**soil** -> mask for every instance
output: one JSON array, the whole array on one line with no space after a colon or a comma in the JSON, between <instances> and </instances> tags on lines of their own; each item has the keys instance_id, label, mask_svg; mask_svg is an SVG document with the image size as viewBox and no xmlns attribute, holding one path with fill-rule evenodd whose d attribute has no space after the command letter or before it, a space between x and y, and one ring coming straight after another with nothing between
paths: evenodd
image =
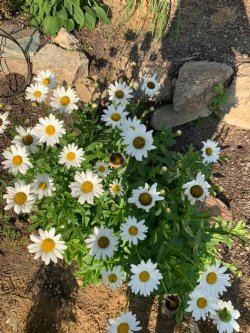
<instances>
[{"instance_id":1,"label":"soil","mask_svg":"<svg viewBox=\"0 0 250 333\"><path fill-rule=\"evenodd\" d=\"M223 62L236 68L240 63L250 61L250 36L249 31L250 1L228 0L212 0L208 1L182 0L179 12L173 3L170 15L171 23L166 34L159 44L153 42L145 10L136 11L126 24L122 24L114 32L112 27L100 25L93 33L83 30L75 34L91 59L90 76L96 77L104 87L109 81L122 75L127 77L131 74L136 77L141 69L142 59L156 63L169 73L170 77L175 77L180 66L188 60L205 60ZM89 286L83 289L79 286L80 282L73 274L74 268L62 264L45 266L27 253L28 235L27 231L28 223L27 216L10 216L3 211L3 203L0 203L1 213L0 219L1 233L0 258L1 275L0 294L0 331L4 333L72 333L88 332L92 333L105 332L108 318L116 317L125 307L126 286L114 293L103 286ZM175 149L184 150L190 142L199 150L202 140L213 138L220 144L223 154L228 156L228 162L215 164L213 172L213 183L224 188L223 192L218 194L218 198L223 201L232 214L234 222L242 218L250 226L250 132L226 124L215 117L211 116L179 127L183 132L182 136L177 138ZM242 271L242 278L232 278L233 284L224 298L230 300L241 313L239 321L242 333L250 333L250 329L249 246L244 246L236 240L231 250L219 249L219 255ZM189 318L185 319L181 326L175 325L173 319L162 315L160 307L154 299L133 297L129 309L136 314L141 323L143 333L164 333L185 332L191 326ZM11 123L30 127L35 124L39 117L46 114L43 107L33 107L22 95L2 101L11 106ZM112 1L107 1L111 6L114 23L120 17L123 10L124 1L116 0L115 6ZM0 137L0 152L11 143L11 129ZM218 331L209 323L199 323L200 333L214 333ZM1 169L1 178L7 180L11 177Z\"/></svg>"}]
</instances>

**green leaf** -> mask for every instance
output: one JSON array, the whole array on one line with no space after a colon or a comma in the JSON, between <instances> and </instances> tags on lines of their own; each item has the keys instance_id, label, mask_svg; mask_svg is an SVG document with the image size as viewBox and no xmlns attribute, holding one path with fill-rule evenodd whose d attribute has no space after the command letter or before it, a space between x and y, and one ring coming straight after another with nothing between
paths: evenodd
<instances>
[{"instance_id":1,"label":"green leaf","mask_svg":"<svg viewBox=\"0 0 250 333\"><path fill-rule=\"evenodd\" d=\"M48 16L44 19L43 23L43 27L44 31L45 34L54 35L59 31L62 25L60 19L57 17Z\"/></svg>"},{"instance_id":2,"label":"green leaf","mask_svg":"<svg viewBox=\"0 0 250 333\"><path fill-rule=\"evenodd\" d=\"M77 24L81 27L83 27L85 22L85 19L84 14L81 8L80 7L76 7L75 5L74 10L74 19Z\"/></svg>"},{"instance_id":3,"label":"green leaf","mask_svg":"<svg viewBox=\"0 0 250 333\"><path fill-rule=\"evenodd\" d=\"M65 23L64 21L64 26L67 31L69 31L69 32L74 30L75 26L74 20L72 19L67 20Z\"/></svg>"},{"instance_id":4,"label":"green leaf","mask_svg":"<svg viewBox=\"0 0 250 333\"><path fill-rule=\"evenodd\" d=\"M68 20L68 16L67 12L65 8L61 8L63 9L61 10L57 13L57 17L62 20Z\"/></svg>"},{"instance_id":5,"label":"green leaf","mask_svg":"<svg viewBox=\"0 0 250 333\"><path fill-rule=\"evenodd\" d=\"M93 31L95 29L96 21L96 17L91 14L88 12L86 12L85 15L85 24L86 28L90 30L91 31Z\"/></svg>"}]
</instances>

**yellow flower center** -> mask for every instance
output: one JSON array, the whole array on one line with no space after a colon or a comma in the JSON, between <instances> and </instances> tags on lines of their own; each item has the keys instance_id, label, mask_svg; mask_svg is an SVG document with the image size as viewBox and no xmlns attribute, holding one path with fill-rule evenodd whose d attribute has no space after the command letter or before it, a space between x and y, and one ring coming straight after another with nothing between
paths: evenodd
<instances>
[{"instance_id":1,"label":"yellow flower center","mask_svg":"<svg viewBox=\"0 0 250 333\"><path fill-rule=\"evenodd\" d=\"M197 198L202 196L204 191L203 192L203 188L199 185L195 185L190 188L190 192L193 197Z\"/></svg>"},{"instance_id":2,"label":"yellow flower center","mask_svg":"<svg viewBox=\"0 0 250 333\"><path fill-rule=\"evenodd\" d=\"M53 135L54 134L56 130L54 126L52 125L48 125L47 127L46 125L45 131L47 135Z\"/></svg>"},{"instance_id":3,"label":"yellow flower center","mask_svg":"<svg viewBox=\"0 0 250 333\"><path fill-rule=\"evenodd\" d=\"M150 274L146 271L144 271L140 273L139 276L139 280L142 282L147 282L150 278Z\"/></svg>"},{"instance_id":4,"label":"yellow flower center","mask_svg":"<svg viewBox=\"0 0 250 333\"><path fill-rule=\"evenodd\" d=\"M150 89L154 89L155 87L155 86L154 82L151 81L147 83L147 87Z\"/></svg>"},{"instance_id":5,"label":"yellow flower center","mask_svg":"<svg viewBox=\"0 0 250 333\"><path fill-rule=\"evenodd\" d=\"M201 297L202 298L198 298L196 303L198 307L202 309L206 307L207 305L207 300L205 298Z\"/></svg>"},{"instance_id":6,"label":"yellow flower center","mask_svg":"<svg viewBox=\"0 0 250 333\"><path fill-rule=\"evenodd\" d=\"M77 155L73 152L69 152L66 154L66 158L68 161L72 161L75 160L76 156Z\"/></svg>"},{"instance_id":7,"label":"yellow flower center","mask_svg":"<svg viewBox=\"0 0 250 333\"><path fill-rule=\"evenodd\" d=\"M117 281L117 277L116 274L110 274L108 277L109 282L114 283Z\"/></svg>"},{"instance_id":8,"label":"yellow flower center","mask_svg":"<svg viewBox=\"0 0 250 333\"><path fill-rule=\"evenodd\" d=\"M19 155L17 155L12 158L12 163L16 166L18 166L22 164L23 160L23 158Z\"/></svg>"},{"instance_id":9,"label":"yellow flower center","mask_svg":"<svg viewBox=\"0 0 250 333\"><path fill-rule=\"evenodd\" d=\"M113 113L111 117L112 120L115 121L119 121L121 119L121 115L118 113Z\"/></svg>"},{"instance_id":10,"label":"yellow flower center","mask_svg":"<svg viewBox=\"0 0 250 333\"><path fill-rule=\"evenodd\" d=\"M102 249L104 249L108 247L110 242L108 238L105 236L103 236L99 238L97 244L98 242L98 246Z\"/></svg>"},{"instance_id":11,"label":"yellow flower center","mask_svg":"<svg viewBox=\"0 0 250 333\"><path fill-rule=\"evenodd\" d=\"M45 182L41 182L39 185L39 189L44 190L47 188L47 183Z\"/></svg>"},{"instance_id":12,"label":"yellow flower center","mask_svg":"<svg viewBox=\"0 0 250 333\"><path fill-rule=\"evenodd\" d=\"M213 272L212 272L208 274L206 278L206 280L208 284L212 284L216 283L217 279L217 274Z\"/></svg>"},{"instance_id":13,"label":"yellow flower center","mask_svg":"<svg viewBox=\"0 0 250 333\"><path fill-rule=\"evenodd\" d=\"M85 193L89 193L92 192L93 188L93 183L89 181L85 181L81 186L81 190Z\"/></svg>"},{"instance_id":14,"label":"yellow flower center","mask_svg":"<svg viewBox=\"0 0 250 333\"><path fill-rule=\"evenodd\" d=\"M105 166L101 165L101 167L100 165L98 169L100 173L101 171L102 173L105 172L106 169Z\"/></svg>"},{"instance_id":15,"label":"yellow flower center","mask_svg":"<svg viewBox=\"0 0 250 333\"><path fill-rule=\"evenodd\" d=\"M150 205L152 201L152 196L147 192L143 192L145 193L141 193L139 196L139 202L144 206Z\"/></svg>"},{"instance_id":16,"label":"yellow flower center","mask_svg":"<svg viewBox=\"0 0 250 333\"><path fill-rule=\"evenodd\" d=\"M33 143L33 139L32 135L28 135L30 134L26 135L22 137L22 141L24 145L31 145Z\"/></svg>"},{"instance_id":17,"label":"yellow flower center","mask_svg":"<svg viewBox=\"0 0 250 333\"><path fill-rule=\"evenodd\" d=\"M34 91L34 96L38 98L39 97L41 96L41 92L39 91Z\"/></svg>"},{"instance_id":18,"label":"yellow flower center","mask_svg":"<svg viewBox=\"0 0 250 333\"><path fill-rule=\"evenodd\" d=\"M112 191L115 192L115 193L120 191L120 186L117 184L116 184L112 186Z\"/></svg>"},{"instance_id":19,"label":"yellow flower center","mask_svg":"<svg viewBox=\"0 0 250 333\"><path fill-rule=\"evenodd\" d=\"M118 325L117 328L117 332L120 333L128 333L129 331L129 325L126 323L122 323Z\"/></svg>"},{"instance_id":20,"label":"yellow flower center","mask_svg":"<svg viewBox=\"0 0 250 333\"><path fill-rule=\"evenodd\" d=\"M134 226L131 226L128 230L129 234L133 236L136 236L138 233L138 228Z\"/></svg>"},{"instance_id":21,"label":"yellow flower center","mask_svg":"<svg viewBox=\"0 0 250 333\"><path fill-rule=\"evenodd\" d=\"M142 137L136 137L133 141L133 146L138 149L140 149L144 147L145 145L145 139Z\"/></svg>"},{"instance_id":22,"label":"yellow flower center","mask_svg":"<svg viewBox=\"0 0 250 333\"><path fill-rule=\"evenodd\" d=\"M43 82L44 85L49 85L51 81L50 79L46 77L47 78L44 78L42 82Z\"/></svg>"},{"instance_id":23,"label":"yellow flower center","mask_svg":"<svg viewBox=\"0 0 250 333\"><path fill-rule=\"evenodd\" d=\"M55 248L55 244L56 245L54 240L50 238L47 238L43 240L41 244L41 249L45 252L50 252Z\"/></svg>"},{"instance_id":24,"label":"yellow flower center","mask_svg":"<svg viewBox=\"0 0 250 333\"><path fill-rule=\"evenodd\" d=\"M61 105L66 106L70 103L70 98L67 96L63 96L60 100Z\"/></svg>"},{"instance_id":25,"label":"yellow flower center","mask_svg":"<svg viewBox=\"0 0 250 333\"><path fill-rule=\"evenodd\" d=\"M115 93L115 97L118 99L122 99L124 96L124 92L120 90L117 90Z\"/></svg>"},{"instance_id":26,"label":"yellow flower center","mask_svg":"<svg viewBox=\"0 0 250 333\"><path fill-rule=\"evenodd\" d=\"M211 147L207 147L209 148L206 148L205 152L207 156L211 156L213 153L213 151Z\"/></svg>"},{"instance_id":27,"label":"yellow flower center","mask_svg":"<svg viewBox=\"0 0 250 333\"><path fill-rule=\"evenodd\" d=\"M14 201L15 203L20 205L24 204L27 200L27 195L23 192L17 192L14 196Z\"/></svg>"}]
</instances>

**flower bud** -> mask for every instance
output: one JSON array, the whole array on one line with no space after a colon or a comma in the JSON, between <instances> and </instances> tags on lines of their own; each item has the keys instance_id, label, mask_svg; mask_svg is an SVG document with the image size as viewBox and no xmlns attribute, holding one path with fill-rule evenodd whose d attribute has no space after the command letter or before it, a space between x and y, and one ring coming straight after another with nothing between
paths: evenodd
<instances>
[{"instance_id":1,"label":"flower bud","mask_svg":"<svg viewBox=\"0 0 250 333\"><path fill-rule=\"evenodd\" d=\"M218 193L222 193L224 190L225 189L221 186L218 186L217 191Z\"/></svg>"},{"instance_id":2,"label":"flower bud","mask_svg":"<svg viewBox=\"0 0 250 333\"><path fill-rule=\"evenodd\" d=\"M160 195L163 196L166 194L165 190L163 189L161 190L160 191Z\"/></svg>"},{"instance_id":3,"label":"flower bud","mask_svg":"<svg viewBox=\"0 0 250 333\"><path fill-rule=\"evenodd\" d=\"M181 136L182 135L182 131L181 130L177 130L176 133L177 136Z\"/></svg>"},{"instance_id":4,"label":"flower bud","mask_svg":"<svg viewBox=\"0 0 250 333\"><path fill-rule=\"evenodd\" d=\"M154 107L149 107L151 108L148 110L153 111L156 109Z\"/></svg>"},{"instance_id":5,"label":"flower bud","mask_svg":"<svg viewBox=\"0 0 250 333\"><path fill-rule=\"evenodd\" d=\"M96 107L97 109L97 104L96 103L92 103L91 106L91 108L95 109Z\"/></svg>"},{"instance_id":6,"label":"flower bud","mask_svg":"<svg viewBox=\"0 0 250 333\"><path fill-rule=\"evenodd\" d=\"M162 172L167 172L168 168L166 166L162 166L161 169Z\"/></svg>"},{"instance_id":7,"label":"flower bud","mask_svg":"<svg viewBox=\"0 0 250 333\"><path fill-rule=\"evenodd\" d=\"M165 212L169 214L170 212L171 214L171 210L168 206L165 210Z\"/></svg>"}]
</instances>

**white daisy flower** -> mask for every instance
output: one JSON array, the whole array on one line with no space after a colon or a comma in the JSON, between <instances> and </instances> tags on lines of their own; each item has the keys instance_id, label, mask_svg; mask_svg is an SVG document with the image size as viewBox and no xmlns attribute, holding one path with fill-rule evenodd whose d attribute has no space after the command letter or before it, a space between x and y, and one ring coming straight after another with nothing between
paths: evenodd
<instances>
[{"instance_id":1,"label":"white daisy flower","mask_svg":"<svg viewBox=\"0 0 250 333\"><path fill-rule=\"evenodd\" d=\"M112 289L116 289L121 287L123 282L124 278L123 272L121 270L121 266L114 266L114 268L113 269L109 269L101 272L102 278L103 283L108 287Z\"/></svg>"},{"instance_id":2,"label":"white daisy flower","mask_svg":"<svg viewBox=\"0 0 250 333\"><path fill-rule=\"evenodd\" d=\"M138 128L143 128L146 132L146 128L145 125L143 125L139 119L136 116L132 118L125 118L121 125L121 135L124 136L127 130L132 129L132 130L136 130Z\"/></svg>"},{"instance_id":3,"label":"white daisy flower","mask_svg":"<svg viewBox=\"0 0 250 333\"><path fill-rule=\"evenodd\" d=\"M116 236L113 235L113 229L95 227L94 229L94 233L88 238L84 241L87 243L87 248L91 249L90 250L90 256L94 257L94 255L98 261L100 259L105 260L109 257L112 257L114 252L117 250L116 245L118 244L118 240Z\"/></svg>"},{"instance_id":4,"label":"white daisy flower","mask_svg":"<svg viewBox=\"0 0 250 333\"><path fill-rule=\"evenodd\" d=\"M124 312L126 313L122 313L121 316L120 316L115 319L109 319L109 325L107 328L107 330L111 333L132 333L138 331L139 331L143 328L139 326L137 326L141 323L136 319L136 315L133 315L132 312Z\"/></svg>"},{"instance_id":5,"label":"white daisy flower","mask_svg":"<svg viewBox=\"0 0 250 333\"><path fill-rule=\"evenodd\" d=\"M22 174L26 174L28 169L32 167L32 165L29 160L28 158L28 154L26 148L18 146L12 145L11 146L11 147L7 149L3 152L3 155L6 160L2 162L4 170L5 169L7 169L15 175L19 172Z\"/></svg>"},{"instance_id":6,"label":"white daisy flower","mask_svg":"<svg viewBox=\"0 0 250 333\"><path fill-rule=\"evenodd\" d=\"M231 301L226 302L221 300L219 300L218 305L218 311L213 315L212 316L214 323L217 327L219 333L233 333L233 331L239 332L240 330L239 324L235 321L240 317L240 312L237 310L235 310L231 302Z\"/></svg>"},{"instance_id":7,"label":"white daisy flower","mask_svg":"<svg viewBox=\"0 0 250 333\"><path fill-rule=\"evenodd\" d=\"M116 179L111 185L110 183L110 191L113 198L117 196L119 196L123 194L123 188L120 182Z\"/></svg>"},{"instance_id":8,"label":"white daisy flower","mask_svg":"<svg viewBox=\"0 0 250 333\"><path fill-rule=\"evenodd\" d=\"M119 82L115 81L115 84L110 84L108 88L109 98L110 101L117 103L115 104L120 104L124 105L127 101L128 99L132 98L131 92L132 94L132 89L124 82Z\"/></svg>"},{"instance_id":9,"label":"white daisy flower","mask_svg":"<svg viewBox=\"0 0 250 333\"><path fill-rule=\"evenodd\" d=\"M160 281L163 277L162 275L157 268L157 264L153 264L150 259L146 262L146 263L142 260L140 264L136 266L132 264L131 267L131 271L133 274L130 281L128 282L128 286L130 286L133 293L138 294L136 293L140 293L140 295L146 296L150 295L153 290L157 290L160 283Z\"/></svg>"},{"instance_id":10,"label":"white daisy flower","mask_svg":"<svg viewBox=\"0 0 250 333\"><path fill-rule=\"evenodd\" d=\"M47 266L52 260L55 263L57 263L57 258L62 259L63 259L64 250L67 248L64 241L60 240L61 236L60 234L55 235L55 228L51 228L50 230L45 230L45 231L41 229L38 230L39 234L39 236L35 235L30 235L30 239L35 243L28 245L29 254L30 253L35 253L34 259L38 259L40 256Z\"/></svg>"},{"instance_id":11,"label":"white daisy flower","mask_svg":"<svg viewBox=\"0 0 250 333\"><path fill-rule=\"evenodd\" d=\"M201 318L205 321L208 313L215 314L215 310L219 309L218 308L218 304L217 306L218 301L217 297L206 295L201 288L197 287L196 287L194 291L190 293L189 298L191 299L187 302L189 306L186 310L188 312L192 312L192 316L195 320L196 321L201 319Z\"/></svg>"},{"instance_id":12,"label":"white daisy flower","mask_svg":"<svg viewBox=\"0 0 250 333\"><path fill-rule=\"evenodd\" d=\"M95 164L94 169L98 174L100 177L104 178L108 176L111 172L111 170L109 169L107 164L103 162L99 161Z\"/></svg>"},{"instance_id":13,"label":"white daisy flower","mask_svg":"<svg viewBox=\"0 0 250 333\"><path fill-rule=\"evenodd\" d=\"M26 99L40 103L44 102L47 96L48 91L49 91L47 87L40 83L34 83L36 84L31 84L30 86L26 88Z\"/></svg>"},{"instance_id":14,"label":"white daisy flower","mask_svg":"<svg viewBox=\"0 0 250 333\"><path fill-rule=\"evenodd\" d=\"M196 179L190 182L185 183L182 187L184 189L185 189L184 193L186 194L191 204L195 204L196 201L204 201L209 195L208 188L209 190L210 186L205 180L205 176L200 172L199 172L196 177Z\"/></svg>"},{"instance_id":15,"label":"white daisy flower","mask_svg":"<svg viewBox=\"0 0 250 333\"><path fill-rule=\"evenodd\" d=\"M118 168L122 167L125 163L126 159L124 155L125 154L123 154L119 152L115 152L110 155L109 164L110 167L115 169Z\"/></svg>"},{"instance_id":16,"label":"white daisy flower","mask_svg":"<svg viewBox=\"0 0 250 333\"><path fill-rule=\"evenodd\" d=\"M95 174L91 171L87 170L86 172L77 172L74 178L75 182L71 183L69 187L71 188L71 193L73 197L78 197L78 202L82 204L86 202L90 204L93 204L94 198L95 197L99 198L104 191L102 185L102 179L98 178L98 175Z\"/></svg>"},{"instance_id":17,"label":"white daisy flower","mask_svg":"<svg viewBox=\"0 0 250 333\"><path fill-rule=\"evenodd\" d=\"M53 91L53 95L51 98L51 102L50 104L53 109L59 110L62 112L69 113L73 110L74 110L78 109L77 105L74 103L76 103L80 100L75 91L75 90L70 87L67 88L67 91L63 86L57 88Z\"/></svg>"},{"instance_id":18,"label":"white daisy flower","mask_svg":"<svg viewBox=\"0 0 250 333\"><path fill-rule=\"evenodd\" d=\"M34 131L35 135L39 138L39 142L42 143L46 143L47 146L53 146L59 143L59 139L66 133L65 129L63 128L64 122L62 121L57 120L53 114L50 114L49 117L43 118L39 118L39 124L38 124L34 127Z\"/></svg>"},{"instance_id":19,"label":"white daisy flower","mask_svg":"<svg viewBox=\"0 0 250 333\"><path fill-rule=\"evenodd\" d=\"M134 203L138 208L141 208L148 212L155 204L156 201L159 201L164 200L164 197L160 196L160 192L156 192L157 183L153 184L150 188L146 182L144 189L141 185L138 189L133 189L132 192L132 197L128 199L129 204L130 203Z\"/></svg>"},{"instance_id":20,"label":"white daisy flower","mask_svg":"<svg viewBox=\"0 0 250 333\"><path fill-rule=\"evenodd\" d=\"M33 154L37 152L37 147L39 144L38 139L34 132L34 129L30 128L25 129L21 126L20 126L16 128L18 135L16 135L12 141L15 144L26 148L28 152L30 152Z\"/></svg>"},{"instance_id":21,"label":"white daisy flower","mask_svg":"<svg viewBox=\"0 0 250 333\"><path fill-rule=\"evenodd\" d=\"M124 111L124 106L122 105L118 105L116 108L114 105L110 105L109 104L108 109L103 109L104 115L101 116L101 120L104 121L106 126L111 126L113 129L117 127L120 128L122 125L128 114L129 113Z\"/></svg>"},{"instance_id":22,"label":"white daisy flower","mask_svg":"<svg viewBox=\"0 0 250 333\"><path fill-rule=\"evenodd\" d=\"M146 95L151 96L155 95L160 89L161 87L161 85L157 82L156 77L157 79L157 74L154 74L152 77L148 76L141 76L141 78L143 82L141 88L141 89Z\"/></svg>"},{"instance_id":23,"label":"white daisy flower","mask_svg":"<svg viewBox=\"0 0 250 333\"><path fill-rule=\"evenodd\" d=\"M2 197L7 200L7 204L4 209L7 210L14 208L14 211L18 214L21 212L25 213L29 213L31 210L34 203L36 199L36 197L31 190L31 186L30 185L26 185L23 181L18 181L14 183L14 187L7 186L7 193Z\"/></svg>"},{"instance_id":24,"label":"white daisy flower","mask_svg":"<svg viewBox=\"0 0 250 333\"><path fill-rule=\"evenodd\" d=\"M62 152L60 153L59 158L59 163L62 164L66 164L64 165L68 168L73 167L80 167L81 164L83 160L85 160L84 156L84 152L82 148L78 148L79 147L74 144L70 144L64 147Z\"/></svg>"},{"instance_id":25,"label":"white daisy flower","mask_svg":"<svg viewBox=\"0 0 250 333\"><path fill-rule=\"evenodd\" d=\"M139 244L138 243L138 240L143 240L146 238L146 234L148 230L148 227L144 225L145 221L146 220L142 220L138 222L136 218L135 217L131 217L129 216L126 220L126 222L122 224L120 228L121 232L120 236L126 241L135 245Z\"/></svg>"},{"instance_id":26,"label":"white daisy flower","mask_svg":"<svg viewBox=\"0 0 250 333\"><path fill-rule=\"evenodd\" d=\"M38 195L39 200L40 199L45 196L47 197L52 196L52 194L56 189L54 185L54 181L53 178L49 177L49 175L48 174L42 175L38 174L37 176L36 174L35 180L32 185L33 186L33 190L36 195Z\"/></svg>"},{"instance_id":27,"label":"white daisy flower","mask_svg":"<svg viewBox=\"0 0 250 333\"><path fill-rule=\"evenodd\" d=\"M45 86L46 87L50 90L54 89L57 85L56 75L49 70L43 70L38 72L36 77L34 77L34 80L39 83Z\"/></svg>"},{"instance_id":28,"label":"white daisy flower","mask_svg":"<svg viewBox=\"0 0 250 333\"><path fill-rule=\"evenodd\" d=\"M232 286L229 282L230 278L229 274L225 274L225 271L228 269L224 266L220 267L220 261L219 261L214 265L210 266L208 270L203 273L201 277L200 284L199 284L202 289L208 295L214 295L223 294L224 291L226 291L226 287Z\"/></svg>"},{"instance_id":29,"label":"white daisy flower","mask_svg":"<svg viewBox=\"0 0 250 333\"><path fill-rule=\"evenodd\" d=\"M10 123L10 121L8 119L9 112L5 111L7 112L1 113L0 114L0 134L4 133L4 132L7 128L7 127Z\"/></svg>"},{"instance_id":30,"label":"white daisy flower","mask_svg":"<svg viewBox=\"0 0 250 333\"><path fill-rule=\"evenodd\" d=\"M149 151L156 148L153 144L153 137L152 135L153 131L146 131L144 127L140 126L141 127L137 127L134 131L133 129L128 129L124 134L123 140L122 144L126 146L124 150L129 155L135 157L136 160L141 161L143 157L147 158L148 154L148 150Z\"/></svg>"},{"instance_id":31,"label":"white daisy flower","mask_svg":"<svg viewBox=\"0 0 250 333\"><path fill-rule=\"evenodd\" d=\"M202 152L203 162L207 163L211 163L215 162L219 159L220 149L220 148L216 142L212 140L207 140L206 142L202 141L203 145Z\"/></svg>"}]
</instances>

